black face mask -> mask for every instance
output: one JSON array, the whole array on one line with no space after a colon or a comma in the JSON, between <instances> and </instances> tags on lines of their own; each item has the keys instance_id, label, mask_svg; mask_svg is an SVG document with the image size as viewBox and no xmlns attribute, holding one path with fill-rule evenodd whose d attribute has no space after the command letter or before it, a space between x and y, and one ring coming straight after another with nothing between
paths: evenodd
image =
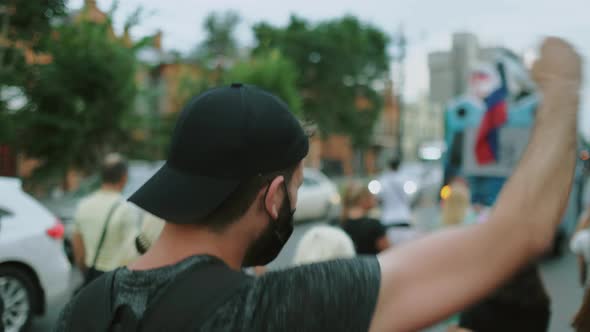
<instances>
[{"instance_id":1,"label":"black face mask","mask_svg":"<svg viewBox=\"0 0 590 332\"><path fill-rule=\"evenodd\" d=\"M290 237L293 231L293 217L295 210L291 210L291 202L289 196L287 185L283 181L286 196L278 213L277 220L270 220L269 224L258 239L251 245L247 251L242 265L246 267L266 265L274 260L278 255ZM266 193L265 198L266 201Z\"/></svg>"}]
</instances>

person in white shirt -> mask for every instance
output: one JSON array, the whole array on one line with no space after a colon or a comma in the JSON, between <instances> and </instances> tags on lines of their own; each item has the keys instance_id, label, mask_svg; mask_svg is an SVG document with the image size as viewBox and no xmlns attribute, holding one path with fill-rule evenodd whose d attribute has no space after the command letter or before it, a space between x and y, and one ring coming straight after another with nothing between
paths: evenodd
<instances>
[{"instance_id":1,"label":"person in white shirt","mask_svg":"<svg viewBox=\"0 0 590 332\"><path fill-rule=\"evenodd\" d=\"M72 240L76 264L85 274L85 282L88 283L105 272L113 270L130 262L138 256L134 243L139 231L137 222L139 209L126 202L121 193L127 181L128 166L126 160L118 154L109 154L104 160L101 171L102 183L100 189L81 201L74 218L74 230Z\"/></svg>"},{"instance_id":2,"label":"person in white shirt","mask_svg":"<svg viewBox=\"0 0 590 332\"><path fill-rule=\"evenodd\" d=\"M351 238L341 229L336 227L325 225L317 225L308 230L304 235L298 244L294 258L294 264L297 265L315 263L341 258L350 258L356 255L355 247Z\"/></svg>"},{"instance_id":3,"label":"person in white shirt","mask_svg":"<svg viewBox=\"0 0 590 332\"><path fill-rule=\"evenodd\" d=\"M403 188L404 183L398 172L400 161L395 158L390 163L390 170L383 174L379 179L381 186L381 190L379 193L379 197L382 207L382 213L381 220L383 224L387 226L398 225L405 225L409 224L412 218L409 199Z\"/></svg>"}]
</instances>

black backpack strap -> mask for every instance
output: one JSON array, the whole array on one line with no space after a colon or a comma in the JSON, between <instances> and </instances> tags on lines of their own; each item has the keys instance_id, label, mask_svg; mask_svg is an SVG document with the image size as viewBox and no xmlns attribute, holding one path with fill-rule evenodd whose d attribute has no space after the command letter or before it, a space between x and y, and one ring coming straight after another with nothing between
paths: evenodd
<instances>
[{"instance_id":1,"label":"black backpack strap","mask_svg":"<svg viewBox=\"0 0 590 332\"><path fill-rule=\"evenodd\" d=\"M199 264L181 274L173 281L159 298L145 312L141 324L143 332L178 331L194 331L204 324L208 318L244 285L254 279L246 274L231 269L220 260L216 260L205 266Z\"/></svg>"},{"instance_id":2,"label":"black backpack strap","mask_svg":"<svg viewBox=\"0 0 590 332\"><path fill-rule=\"evenodd\" d=\"M96 269L96 264L98 259L105 240L107 231L113 214L122 201L121 200L117 200L111 207L109 210L105 220L100 238L98 244L95 255L92 262L92 266L89 267L89 269Z\"/></svg>"},{"instance_id":3,"label":"black backpack strap","mask_svg":"<svg viewBox=\"0 0 590 332\"><path fill-rule=\"evenodd\" d=\"M112 288L114 279L115 271L104 274L90 283L79 292L73 300L71 313L69 322L68 331L101 332L108 331L110 326L113 314L112 304Z\"/></svg>"}]
</instances>

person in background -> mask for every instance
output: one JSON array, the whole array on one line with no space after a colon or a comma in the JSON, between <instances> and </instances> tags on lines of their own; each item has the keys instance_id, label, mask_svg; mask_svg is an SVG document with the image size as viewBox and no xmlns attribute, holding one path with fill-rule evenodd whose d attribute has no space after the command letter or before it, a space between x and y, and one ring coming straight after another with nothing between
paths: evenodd
<instances>
[{"instance_id":1,"label":"person in background","mask_svg":"<svg viewBox=\"0 0 590 332\"><path fill-rule=\"evenodd\" d=\"M590 212L587 208L580 216L576 230L570 242L570 248L573 253L576 254L578 261L580 283L582 287L586 287L587 281L587 267L590 262ZM586 289L582 305L576 314L572 323L572 327L579 332L583 332L590 331L590 291Z\"/></svg>"},{"instance_id":2,"label":"person in background","mask_svg":"<svg viewBox=\"0 0 590 332\"><path fill-rule=\"evenodd\" d=\"M354 243L356 248L356 252L361 255L375 255L384 250L390 247L385 228L380 221L369 217L369 213L377 204L375 197L370 192L366 186L359 182L350 182L345 191L343 203L343 214L342 227L350 237Z\"/></svg>"},{"instance_id":3,"label":"person in background","mask_svg":"<svg viewBox=\"0 0 590 332\"><path fill-rule=\"evenodd\" d=\"M474 220L474 213L470 206L471 198L471 194L468 186L464 179L456 178L449 183L450 191L450 195L443 200L441 208L441 219L439 225L440 228L457 227L468 223ZM447 332L469 331L469 330L458 328L459 318L459 314L455 314L444 321L448 328Z\"/></svg>"},{"instance_id":4,"label":"person in background","mask_svg":"<svg viewBox=\"0 0 590 332\"><path fill-rule=\"evenodd\" d=\"M398 171L400 166L400 160L395 158L390 161L390 170L384 173L379 179L381 186L381 190L379 193L379 198L381 202L382 214L381 220L386 227L395 226L409 226L412 218L409 199L403 188L404 182Z\"/></svg>"},{"instance_id":5,"label":"person in background","mask_svg":"<svg viewBox=\"0 0 590 332\"><path fill-rule=\"evenodd\" d=\"M319 225L313 227L307 231L300 241L297 247L293 262L295 265L299 265L327 261L342 258L350 258L355 256L355 250L353 242L347 234L340 229L336 227L325 225Z\"/></svg>"},{"instance_id":6,"label":"person in background","mask_svg":"<svg viewBox=\"0 0 590 332\"><path fill-rule=\"evenodd\" d=\"M466 182L460 179L454 179L450 185L450 195L442 202L441 213L441 226L444 227L455 226L474 223L476 218L475 212L471 207L471 194L468 186Z\"/></svg>"},{"instance_id":7,"label":"person in background","mask_svg":"<svg viewBox=\"0 0 590 332\"><path fill-rule=\"evenodd\" d=\"M121 193L126 184L128 175L128 163L120 154L110 154L105 157L101 169L101 177L102 185L98 190L80 202L74 218L74 229L72 241L76 265L85 273L85 280L86 284L106 272L121 266L134 259L137 255L136 251L129 249L134 247L133 242L138 233L137 224L137 210L125 201Z\"/></svg>"},{"instance_id":8,"label":"person in background","mask_svg":"<svg viewBox=\"0 0 590 332\"><path fill-rule=\"evenodd\" d=\"M533 263L526 267L504 285L487 298L458 315L453 316L447 320L449 331L499 331L547 331L550 316L549 305L549 299L539 274L537 265ZM467 226L484 222L487 215L487 208L480 207L478 215L471 206L471 194L467 182L460 178L456 178L450 184L450 194L442 203L441 216L441 228Z\"/></svg>"},{"instance_id":9,"label":"person in background","mask_svg":"<svg viewBox=\"0 0 590 332\"><path fill-rule=\"evenodd\" d=\"M459 319L459 328L480 332L505 331L511 332L532 331L548 331L550 319L550 299L541 278L537 262L532 262L523 268L507 282L486 298L461 313ZM464 226L471 223L465 221ZM479 220L478 222L487 222L484 220Z\"/></svg>"},{"instance_id":10,"label":"person in background","mask_svg":"<svg viewBox=\"0 0 590 332\"><path fill-rule=\"evenodd\" d=\"M143 254L148 251L151 246L158 238L165 224L163 220L149 213L142 211L140 214L140 218L138 228L138 234L135 240L135 248L130 250L136 250L139 255ZM128 256L132 257L133 253Z\"/></svg>"}]
</instances>

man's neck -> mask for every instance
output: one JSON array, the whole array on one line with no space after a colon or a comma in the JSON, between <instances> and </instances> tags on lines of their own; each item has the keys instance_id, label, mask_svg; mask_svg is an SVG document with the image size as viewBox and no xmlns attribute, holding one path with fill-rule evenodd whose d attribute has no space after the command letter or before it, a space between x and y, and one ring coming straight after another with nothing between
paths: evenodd
<instances>
[{"instance_id":1,"label":"man's neck","mask_svg":"<svg viewBox=\"0 0 590 332\"><path fill-rule=\"evenodd\" d=\"M122 186L119 184L103 183L100 188L102 191L117 192L121 192L122 190Z\"/></svg>"},{"instance_id":2,"label":"man's neck","mask_svg":"<svg viewBox=\"0 0 590 332\"><path fill-rule=\"evenodd\" d=\"M178 225L167 223L162 231L160 236L149 251L128 267L133 270L142 270L153 269L169 265L175 264L189 257L197 255L209 255L214 256L222 260L233 269L237 270L241 268L244 253L246 246L239 241L240 236L234 236L235 230L230 229L221 233L213 231L205 227L200 227L193 225Z\"/></svg>"}]
</instances>

